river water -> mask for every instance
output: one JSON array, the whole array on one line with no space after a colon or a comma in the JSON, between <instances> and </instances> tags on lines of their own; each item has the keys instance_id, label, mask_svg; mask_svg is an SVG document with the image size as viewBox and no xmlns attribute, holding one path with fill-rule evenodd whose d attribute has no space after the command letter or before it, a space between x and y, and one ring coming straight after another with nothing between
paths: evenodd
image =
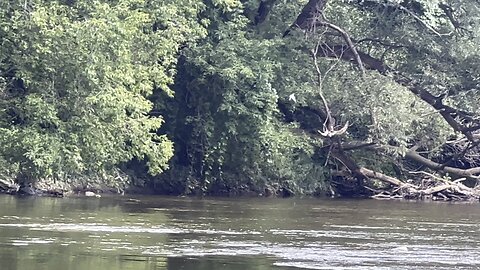
<instances>
[{"instance_id":1,"label":"river water","mask_svg":"<svg viewBox=\"0 0 480 270\"><path fill-rule=\"evenodd\" d=\"M0 196L0 270L98 270L129 269L134 270L167 269L229 270L306 269L480 269L480 204L461 204L356 200L284 199L204 199L164 197L40 198L18 198L11 196Z\"/></svg>"}]
</instances>

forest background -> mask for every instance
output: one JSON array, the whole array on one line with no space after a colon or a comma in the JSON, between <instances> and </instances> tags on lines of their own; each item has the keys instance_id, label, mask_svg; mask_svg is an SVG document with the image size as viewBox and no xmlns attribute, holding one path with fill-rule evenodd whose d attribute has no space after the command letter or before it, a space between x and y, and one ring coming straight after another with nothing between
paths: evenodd
<instances>
[{"instance_id":1,"label":"forest background","mask_svg":"<svg viewBox=\"0 0 480 270\"><path fill-rule=\"evenodd\" d=\"M294 0L55 0L6 0L0 2L0 175L4 187L33 185L40 189L124 191L129 190L164 194L243 195L288 196L298 194L323 194L351 196L409 196L440 195L450 198L478 198L476 187L479 174L480 112L480 2L475 0Z\"/></svg>"}]
</instances>

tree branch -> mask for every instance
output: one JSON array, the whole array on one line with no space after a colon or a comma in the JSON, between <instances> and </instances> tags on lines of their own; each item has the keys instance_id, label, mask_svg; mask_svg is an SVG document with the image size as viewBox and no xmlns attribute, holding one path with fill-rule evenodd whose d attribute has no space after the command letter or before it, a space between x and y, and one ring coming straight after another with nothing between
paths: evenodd
<instances>
[{"instance_id":1,"label":"tree branch","mask_svg":"<svg viewBox=\"0 0 480 270\"><path fill-rule=\"evenodd\" d=\"M405 157L417 162L423 165L432 170L447 173L461 177L476 179L480 178L479 177L480 171L480 167L476 167L468 169L462 169L453 167L445 166L442 164L433 161L422 156L414 150L410 150L406 153Z\"/></svg>"},{"instance_id":2,"label":"tree branch","mask_svg":"<svg viewBox=\"0 0 480 270\"><path fill-rule=\"evenodd\" d=\"M475 142L476 140L472 133L472 126L476 127L480 125L480 121L474 118L472 114L452 107L442 103L443 97L437 97L421 87L412 80L393 70L380 60L362 52L358 52L358 55L363 63L366 63L366 67L372 70L376 70L380 73L385 75L389 70L393 76L393 80L399 84L406 87L410 91L437 110L449 125L456 131L460 132L465 135L468 140ZM352 53L345 49L345 45L323 46L323 50L319 50L320 55L326 57L332 57L348 61L352 61L353 53ZM466 124L470 124L471 126L466 126Z\"/></svg>"},{"instance_id":3,"label":"tree branch","mask_svg":"<svg viewBox=\"0 0 480 270\"><path fill-rule=\"evenodd\" d=\"M409 15L426 28L436 35L440 37L447 36L451 35L453 33L441 33L438 31L432 26L427 23L418 16L413 12L407 8L401 5L397 5L395 6Z\"/></svg>"},{"instance_id":4,"label":"tree branch","mask_svg":"<svg viewBox=\"0 0 480 270\"><path fill-rule=\"evenodd\" d=\"M284 34L283 37L287 36L291 30L296 27L306 30L311 28L315 26L315 21L318 15L323 13L325 7L328 0L310 0L303 8L301 12L297 17L295 21Z\"/></svg>"},{"instance_id":5,"label":"tree branch","mask_svg":"<svg viewBox=\"0 0 480 270\"><path fill-rule=\"evenodd\" d=\"M403 1L403 3L392 3L389 1L371 1L367 0L367 1L361 0L363 1L350 1L350 3L359 5L362 7L376 7L380 6L386 8L388 13L392 13L398 10L408 15L416 21L425 28L437 36L440 37L448 36L452 34L452 32L448 33L441 33L431 25L429 24L413 11L409 9L405 3L412 2L415 1Z\"/></svg>"},{"instance_id":6,"label":"tree branch","mask_svg":"<svg viewBox=\"0 0 480 270\"><path fill-rule=\"evenodd\" d=\"M390 183L391 184L398 186L402 186L407 185L413 186L397 179L381 173L370 170L362 167L361 169L360 167L360 172L364 175L370 178L381 180L381 181Z\"/></svg>"},{"instance_id":7,"label":"tree branch","mask_svg":"<svg viewBox=\"0 0 480 270\"><path fill-rule=\"evenodd\" d=\"M454 11L452 7L448 5L442 3L438 5L440 9L442 9L443 10L446 17L448 18L455 30L460 30L467 31L467 29L461 26L461 24L454 16Z\"/></svg>"},{"instance_id":8,"label":"tree branch","mask_svg":"<svg viewBox=\"0 0 480 270\"><path fill-rule=\"evenodd\" d=\"M347 44L352 53L355 60L362 73L362 76L365 76L365 69L363 63L359 54L356 48L349 35L345 30L340 27L325 20L320 21L320 25L322 25L332 29L340 33Z\"/></svg>"},{"instance_id":9,"label":"tree branch","mask_svg":"<svg viewBox=\"0 0 480 270\"><path fill-rule=\"evenodd\" d=\"M337 139L336 145L335 147L331 149L331 155L336 159L340 161L351 173L357 180L359 186L363 186L363 184L367 178L367 177L361 169L362 169L354 160L347 155L346 155L341 146L341 144Z\"/></svg>"},{"instance_id":10,"label":"tree branch","mask_svg":"<svg viewBox=\"0 0 480 270\"><path fill-rule=\"evenodd\" d=\"M346 61L359 63L355 60L356 56L348 46L344 45L329 45L325 44L321 46L321 50L318 50L319 56L323 57L334 58L338 58ZM375 70L383 74L385 74L391 69L386 65L381 60L374 58L367 54L357 50L357 54L365 68L369 70Z\"/></svg>"}]
</instances>

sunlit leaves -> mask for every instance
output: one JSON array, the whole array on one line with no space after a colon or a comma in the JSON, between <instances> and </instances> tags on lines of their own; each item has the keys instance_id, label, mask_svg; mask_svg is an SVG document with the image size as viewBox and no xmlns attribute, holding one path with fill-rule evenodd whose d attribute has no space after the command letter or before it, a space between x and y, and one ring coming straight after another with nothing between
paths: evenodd
<instances>
[{"instance_id":1,"label":"sunlit leaves","mask_svg":"<svg viewBox=\"0 0 480 270\"><path fill-rule=\"evenodd\" d=\"M20 163L22 172L36 177L70 173L93 173L107 170L134 157L147 162L153 175L161 173L172 155L173 144L164 136L156 135L162 124L162 118L148 115L153 105L147 98L157 87L171 94L170 86L175 75L175 67L180 48L189 44L205 34L205 30L195 19L204 6L196 1L142 1L134 0L102 1L92 0L76 1L69 6L56 1L37 1L31 2L27 10L15 1L4 2L0 18L1 32L7 33L2 42L9 42L10 46L0 49L0 72L14 71L14 76L23 82L25 86L23 90L10 84L10 94L21 90L25 93L19 96L11 95L1 105L13 122L2 125L11 135L1 138L3 147L0 153L13 163Z\"/></svg>"}]
</instances>

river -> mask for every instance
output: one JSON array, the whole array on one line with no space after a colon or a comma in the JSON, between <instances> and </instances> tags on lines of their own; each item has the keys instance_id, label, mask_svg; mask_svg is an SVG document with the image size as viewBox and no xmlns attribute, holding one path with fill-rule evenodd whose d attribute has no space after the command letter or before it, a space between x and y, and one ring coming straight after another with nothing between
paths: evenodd
<instances>
[{"instance_id":1,"label":"river","mask_svg":"<svg viewBox=\"0 0 480 270\"><path fill-rule=\"evenodd\" d=\"M223 198L207 199L168 197L36 198L19 198L11 196L0 196L0 269L5 270L102 270L125 269L132 270L187 269L206 270L329 269L480 269L480 204L461 204L358 200L287 199L227 199Z\"/></svg>"}]
</instances>

